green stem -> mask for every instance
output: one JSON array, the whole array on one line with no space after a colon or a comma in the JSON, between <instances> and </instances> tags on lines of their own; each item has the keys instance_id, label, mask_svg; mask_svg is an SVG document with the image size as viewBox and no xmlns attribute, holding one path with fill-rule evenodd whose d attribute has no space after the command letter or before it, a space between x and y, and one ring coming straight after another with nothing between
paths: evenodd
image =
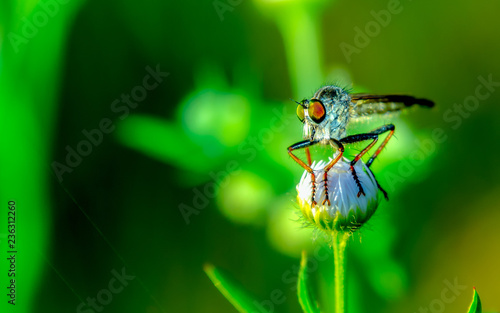
<instances>
[{"instance_id":1,"label":"green stem","mask_svg":"<svg viewBox=\"0 0 500 313\"><path fill-rule=\"evenodd\" d=\"M345 284L344 280L345 268L345 250L349 233L341 231L332 231L332 242L334 255L335 275L335 313L346 313L344 302L345 304Z\"/></svg>"},{"instance_id":2,"label":"green stem","mask_svg":"<svg viewBox=\"0 0 500 313\"><path fill-rule=\"evenodd\" d=\"M324 81L322 70L322 57L319 36L320 23L319 12L322 5L305 3L292 4L277 13L276 21L283 38L289 72L293 89L295 93L295 97L303 97L320 86Z\"/></svg>"}]
</instances>

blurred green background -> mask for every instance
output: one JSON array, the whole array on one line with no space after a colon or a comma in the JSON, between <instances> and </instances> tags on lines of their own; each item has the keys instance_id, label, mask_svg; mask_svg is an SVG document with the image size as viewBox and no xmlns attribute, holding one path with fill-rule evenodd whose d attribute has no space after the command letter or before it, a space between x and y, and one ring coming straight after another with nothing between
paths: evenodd
<instances>
[{"instance_id":1,"label":"blurred green background","mask_svg":"<svg viewBox=\"0 0 500 313\"><path fill-rule=\"evenodd\" d=\"M261 0L181 1L157 1L3 0L0 5L0 110L1 128L0 197L2 204L0 219L0 260L1 312L236 312L201 270L207 261L224 270L264 304L275 290L282 291L287 301L274 305L274 312L300 312L293 280L302 250L327 252L324 242L296 221L295 189L303 170L285 153L288 146L301 140L301 125L295 115L295 104L288 99L305 99L323 84L339 83L356 91L409 94L434 100L437 105L432 111L419 108L395 118L380 118L353 130L370 129L391 121L396 124L396 135L372 168L390 195L390 202L382 201L373 219L351 240L348 250L348 312L416 312L423 307L435 312L465 312L475 285L487 310L500 309L498 260L500 256L498 158L500 82L499 1L267 1ZM9 305L5 291L8 284L7 201L16 200L16 306ZM326 257L311 271L323 309L331 313L332 258ZM461 285L452 301L442 301L447 282ZM97 297L97 310L85 304Z\"/></svg>"}]
</instances>

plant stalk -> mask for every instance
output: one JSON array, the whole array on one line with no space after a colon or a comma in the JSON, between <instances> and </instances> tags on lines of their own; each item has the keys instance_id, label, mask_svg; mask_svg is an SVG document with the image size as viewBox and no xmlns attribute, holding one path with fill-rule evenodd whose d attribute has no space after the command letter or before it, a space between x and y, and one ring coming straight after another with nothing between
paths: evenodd
<instances>
[{"instance_id":1,"label":"plant stalk","mask_svg":"<svg viewBox=\"0 0 500 313\"><path fill-rule=\"evenodd\" d=\"M347 243L347 239L349 238L349 233L341 231L332 231L332 242L334 257L335 273L335 313L346 313L345 304L345 251Z\"/></svg>"},{"instance_id":2,"label":"plant stalk","mask_svg":"<svg viewBox=\"0 0 500 313\"><path fill-rule=\"evenodd\" d=\"M321 62L322 60L321 45L319 37L320 23L319 13L322 6L317 4L305 3L291 4L285 9L277 13L276 21L283 38L292 87L296 97L303 97L319 86L324 83Z\"/></svg>"}]
</instances>

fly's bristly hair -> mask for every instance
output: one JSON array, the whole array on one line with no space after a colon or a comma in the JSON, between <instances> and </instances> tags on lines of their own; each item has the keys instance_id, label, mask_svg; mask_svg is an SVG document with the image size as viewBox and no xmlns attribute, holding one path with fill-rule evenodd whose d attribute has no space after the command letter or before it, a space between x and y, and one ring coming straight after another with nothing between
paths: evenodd
<instances>
[{"instance_id":1,"label":"fly's bristly hair","mask_svg":"<svg viewBox=\"0 0 500 313\"><path fill-rule=\"evenodd\" d=\"M311 100L306 100L302 102L307 108L310 101L319 100L325 106L326 116L322 122L318 124L312 121L305 109L306 115L304 120L303 135L304 139L314 140L326 144L331 138L338 139L344 137L346 134L346 129L349 118L349 113L351 104L351 98L347 90L340 87L332 86L324 86L317 91L313 96Z\"/></svg>"}]
</instances>

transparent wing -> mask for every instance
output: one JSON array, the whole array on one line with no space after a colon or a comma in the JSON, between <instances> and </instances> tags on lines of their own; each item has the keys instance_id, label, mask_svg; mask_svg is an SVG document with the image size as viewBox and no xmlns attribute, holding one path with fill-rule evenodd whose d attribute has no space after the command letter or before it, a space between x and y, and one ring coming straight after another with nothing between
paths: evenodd
<instances>
[{"instance_id":1,"label":"transparent wing","mask_svg":"<svg viewBox=\"0 0 500 313\"><path fill-rule=\"evenodd\" d=\"M382 114L396 112L414 105L418 105L430 108L434 106L434 102L430 100L406 95L383 95L361 94L351 94L351 117L355 118L358 117L365 117L376 114Z\"/></svg>"}]
</instances>

